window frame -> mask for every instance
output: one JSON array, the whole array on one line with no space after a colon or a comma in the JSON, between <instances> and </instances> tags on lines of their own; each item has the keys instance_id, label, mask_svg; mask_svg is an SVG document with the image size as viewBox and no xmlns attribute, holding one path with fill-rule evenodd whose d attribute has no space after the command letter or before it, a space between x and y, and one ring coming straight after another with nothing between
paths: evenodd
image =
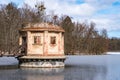
<instances>
[{"instance_id":1,"label":"window frame","mask_svg":"<svg viewBox=\"0 0 120 80\"><path fill-rule=\"evenodd\" d=\"M42 45L41 42L41 36L33 36L33 44L36 45Z\"/></svg>"},{"instance_id":2,"label":"window frame","mask_svg":"<svg viewBox=\"0 0 120 80\"><path fill-rule=\"evenodd\" d=\"M50 39L50 45L56 45L56 36L51 36Z\"/></svg>"}]
</instances>

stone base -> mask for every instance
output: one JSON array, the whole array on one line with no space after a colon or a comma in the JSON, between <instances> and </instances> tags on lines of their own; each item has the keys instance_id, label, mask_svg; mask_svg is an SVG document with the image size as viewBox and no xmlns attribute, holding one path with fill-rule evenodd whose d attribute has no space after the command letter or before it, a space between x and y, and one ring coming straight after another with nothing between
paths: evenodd
<instances>
[{"instance_id":1,"label":"stone base","mask_svg":"<svg viewBox=\"0 0 120 80\"><path fill-rule=\"evenodd\" d=\"M63 57L53 57L55 58L50 57L52 58L46 57L42 58L44 57L40 58L41 57L37 58L25 57L21 57L17 59L19 60L19 66L22 67L34 67L39 68L37 67L42 68L53 68L60 67L64 67L64 63L65 57L61 58Z\"/></svg>"},{"instance_id":2,"label":"stone base","mask_svg":"<svg viewBox=\"0 0 120 80\"><path fill-rule=\"evenodd\" d=\"M30 68L26 67L28 68L21 67L20 69L27 73L35 73L47 75L52 74L58 74L64 71L64 67L56 68ZM37 74L32 74L35 75Z\"/></svg>"}]
</instances>

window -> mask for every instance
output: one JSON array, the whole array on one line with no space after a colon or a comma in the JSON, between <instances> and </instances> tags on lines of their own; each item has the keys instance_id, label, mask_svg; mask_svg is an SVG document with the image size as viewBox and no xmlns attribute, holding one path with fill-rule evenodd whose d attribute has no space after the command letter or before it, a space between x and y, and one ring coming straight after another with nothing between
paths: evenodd
<instances>
[{"instance_id":1,"label":"window","mask_svg":"<svg viewBox=\"0 0 120 80\"><path fill-rule=\"evenodd\" d=\"M51 37L51 42L49 43L53 44L56 44L56 37Z\"/></svg>"},{"instance_id":2,"label":"window","mask_svg":"<svg viewBox=\"0 0 120 80\"><path fill-rule=\"evenodd\" d=\"M41 44L41 37L39 36L34 36L34 44Z\"/></svg>"}]
</instances>

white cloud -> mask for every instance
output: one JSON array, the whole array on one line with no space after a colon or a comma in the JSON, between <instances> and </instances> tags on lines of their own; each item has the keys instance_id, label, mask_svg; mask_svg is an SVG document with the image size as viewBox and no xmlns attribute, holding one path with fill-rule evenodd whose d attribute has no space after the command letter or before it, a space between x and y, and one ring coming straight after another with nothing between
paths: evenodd
<instances>
[{"instance_id":1,"label":"white cloud","mask_svg":"<svg viewBox=\"0 0 120 80\"><path fill-rule=\"evenodd\" d=\"M99 19L101 18L97 18L95 19L91 19L91 21L95 22L98 29L104 29L102 28L106 29L111 30L115 27L112 28L110 25L112 23L110 19L105 19L103 18Z\"/></svg>"},{"instance_id":2,"label":"white cloud","mask_svg":"<svg viewBox=\"0 0 120 80\"><path fill-rule=\"evenodd\" d=\"M92 6L86 3L77 5L75 3L76 0L69 0L71 1L65 0L60 1L62 0L46 0L44 1L46 6L46 7L48 11L52 11L51 10L55 11L55 13L60 14L64 14L72 16L76 16L76 15L80 16L78 15L83 16L89 16L93 14L95 10L96 9ZM37 1L33 0L25 0L24 2L28 4L33 7L35 6L33 5L35 5ZM39 2L42 1L44 0L39 0Z\"/></svg>"},{"instance_id":3,"label":"white cloud","mask_svg":"<svg viewBox=\"0 0 120 80\"><path fill-rule=\"evenodd\" d=\"M0 4L8 4L10 1L11 0L0 0Z\"/></svg>"},{"instance_id":4,"label":"white cloud","mask_svg":"<svg viewBox=\"0 0 120 80\"><path fill-rule=\"evenodd\" d=\"M23 5L24 3L27 4L32 7L35 7L36 1L34 0L24 0Z\"/></svg>"},{"instance_id":5,"label":"white cloud","mask_svg":"<svg viewBox=\"0 0 120 80\"><path fill-rule=\"evenodd\" d=\"M89 16L93 14L95 10L94 7L93 7L90 5L86 3L79 5L72 4L74 5L69 5L69 4L66 6L63 6L62 10L64 7L66 7L66 10L63 10L64 13L69 14L72 16L77 16L75 15L80 16Z\"/></svg>"}]
</instances>

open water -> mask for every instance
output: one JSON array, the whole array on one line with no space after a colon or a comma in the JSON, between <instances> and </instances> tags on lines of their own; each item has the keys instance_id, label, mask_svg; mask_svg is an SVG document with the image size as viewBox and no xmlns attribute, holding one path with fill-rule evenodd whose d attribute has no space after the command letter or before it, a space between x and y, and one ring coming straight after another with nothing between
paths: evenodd
<instances>
[{"instance_id":1,"label":"open water","mask_svg":"<svg viewBox=\"0 0 120 80\"><path fill-rule=\"evenodd\" d=\"M65 68L22 68L4 69L0 69L0 80L120 80L120 55L118 54L114 55L110 55L90 56L67 56L67 58L65 62L66 65ZM4 58L4 61L3 58L0 58L0 65L4 65L9 63L10 64L17 64L17 60L12 58L8 59L9 58Z\"/></svg>"}]
</instances>

